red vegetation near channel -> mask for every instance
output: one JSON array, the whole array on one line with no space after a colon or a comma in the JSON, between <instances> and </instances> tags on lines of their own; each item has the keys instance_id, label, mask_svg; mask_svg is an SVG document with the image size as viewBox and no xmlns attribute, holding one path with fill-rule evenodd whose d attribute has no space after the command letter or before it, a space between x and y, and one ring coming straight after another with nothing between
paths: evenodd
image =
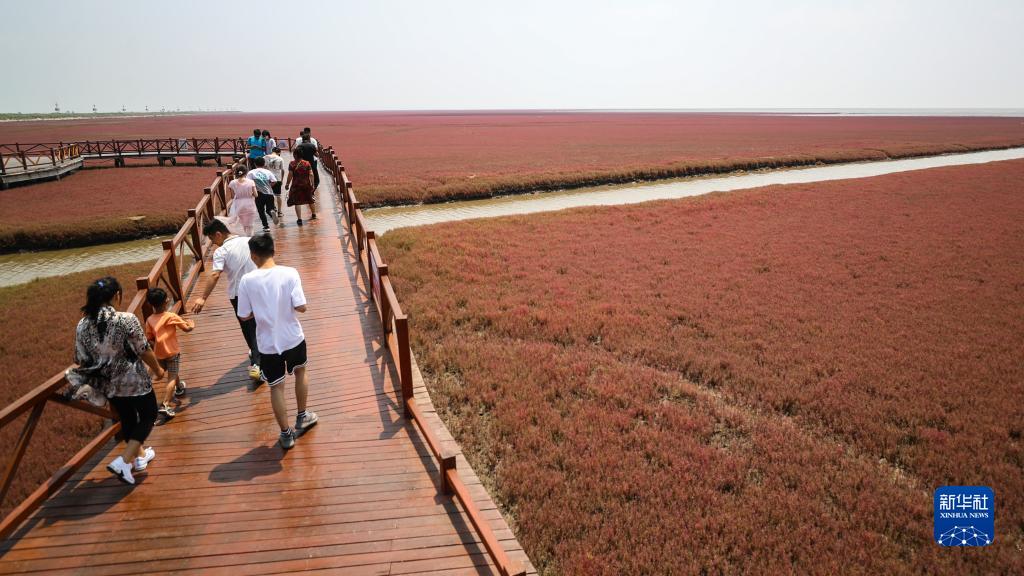
<instances>
[{"instance_id":1,"label":"red vegetation near channel","mask_svg":"<svg viewBox=\"0 0 1024 576\"><path fill-rule=\"evenodd\" d=\"M187 210L194 207L204 190L215 178L217 168L211 167L141 167L81 170L60 180L16 187L0 192L4 208L0 212L0 252L4 251L88 245L143 237L154 234L173 232L186 220Z\"/></svg>"},{"instance_id":2,"label":"red vegetation near channel","mask_svg":"<svg viewBox=\"0 0 1024 576\"><path fill-rule=\"evenodd\" d=\"M1024 161L910 172L866 179L767 188L682 200L464 222L392 231L379 240L399 297L410 317L415 352L439 410L478 471L492 484L495 499L514 516L519 538L534 563L563 574L734 573L866 573L1024 573L1024 443ZM989 548L951 552L932 543L932 492L946 484L991 485L997 494L996 538Z\"/></svg>"},{"instance_id":3,"label":"red vegetation near channel","mask_svg":"<svg viewBox=\"0 0 1024 576\"><path fill-rule=\"evenodd\" d=\"M0 406L6 407L74 362L75 327L82 316L79 308L85 303L85 289L92 280L108 275L116 276L125 290L125 302L135 295L135 278L148 274L155 262L151 261L82 272L54 278L41 279L11 287L0 287L0 354L4 368L0 373ZM41 484L101 430L101 418L50 402L45 409L6 500L0 503L0 517L4 516ZM14 447L28 416L26 415L0 430L0 445Z\"/></svg>"},{"instance_id":4,"label":"red vegetation near channel","mask_svg":"<svg viewBox=\"0 0 1024 576\"><path fill-rule=\"evenodd\" d=\"M335 146L366 205L444 200L532 190L809 163L865 160L1024 145L1024 125L1019 118L981 117L880 117L819 115L814 116L682 113L451 112L339 113L216 114L164 117L0 123L0 142L32 142L86 139L244 136L256 127L268 129L277 136L294 136L306 125L323 144Z\"/></svg>"}]
</instances>

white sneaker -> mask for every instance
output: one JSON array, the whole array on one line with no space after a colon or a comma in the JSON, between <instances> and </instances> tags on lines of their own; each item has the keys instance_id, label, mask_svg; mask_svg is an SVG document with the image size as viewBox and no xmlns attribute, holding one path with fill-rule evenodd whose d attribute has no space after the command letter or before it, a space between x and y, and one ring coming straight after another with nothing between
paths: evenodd
<instances>
[{"instance_id":1,"label":"white sneaker","mask_svg":"<svg viewBox=\"0 0 1024 576\"><path fill-rule=\"evenodd\" d=\"M156 456L155 451L152 447L146 447L144 451L145 456L135 458L134 465L135 471L142 471L146 469L148 465Z\"/></svg>"},{"instance_id":2,"label":"white sneaker","mask_svg":"<svg viewBox=\"0 0 1024 576\"><path fill-rule=\"evenodd\" d=\"M124 461L123 457L119 456L106 467L106 468L120 480L125 483L130 485L134 485L135 481L132 475L132 465Z\"/></svg>"}]
</instances>

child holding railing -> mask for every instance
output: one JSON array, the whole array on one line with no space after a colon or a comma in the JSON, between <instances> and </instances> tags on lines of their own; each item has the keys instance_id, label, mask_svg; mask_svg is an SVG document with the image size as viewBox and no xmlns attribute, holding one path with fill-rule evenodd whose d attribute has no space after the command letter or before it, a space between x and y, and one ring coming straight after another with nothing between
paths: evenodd
<instances>
[{"instance_id":1,"label":"child holding railing","mask_svg":"<svg viewBox=\"0 0 1024 576\"><path fill-rule=\"evenodd\" d=\"M157 425L161 425L176 415L170 404L174 397L179 397L185 395L186 385L180 378L180 351L176 331L180 329L185 332L191 332L195 327L194 321L183 319L178 315L167 311L167 292L160 288L153 288L147 291L146 299L154 311L147 319L145 329L147 339L151 342L158 362L167 374L167 383L160 398Z\"/></svg>"}]
</instances>

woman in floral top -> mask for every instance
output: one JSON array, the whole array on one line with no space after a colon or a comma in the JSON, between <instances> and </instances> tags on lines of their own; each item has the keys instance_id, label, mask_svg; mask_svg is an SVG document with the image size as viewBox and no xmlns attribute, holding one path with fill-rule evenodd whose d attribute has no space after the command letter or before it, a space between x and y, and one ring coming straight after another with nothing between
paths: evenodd
<instances>
[{"instance_id":1,"label":"woman in floral top","mask_svg":"<svg viewBox=\"0 0 1024 576\"><path fill-rule=\"evenodd\" d=\"M124 452L108 465L107 469L125 483L134 484L133 469L137 472L144 470L155 456L155 450L142 446L152 429L157 416L157 404L150 375L145 368L147 364L159 380L164 373L150 347L138 318L133 314L116 311L113 306L115 299L119 304L123 293L116 278L106 277L93 282L87 289L87 303L81 308L84 316L77 326L75 359L78 366L68 371L67 377L73 389L80 390L87 386L103 394L117 413L126 445Z\"/></svg>"}]
</instances>

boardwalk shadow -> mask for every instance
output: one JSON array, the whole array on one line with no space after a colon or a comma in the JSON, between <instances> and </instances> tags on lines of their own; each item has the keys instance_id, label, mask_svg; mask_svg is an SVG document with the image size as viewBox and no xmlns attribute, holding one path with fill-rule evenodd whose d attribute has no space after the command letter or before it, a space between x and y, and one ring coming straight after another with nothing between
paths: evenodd
<instances>
[{"instance_id":1,"label":"boardwalk shadow","mask_svg":"<svg viewBox=\"0 0 1024 576\"><path fill-rule=\"evenodd\" d=\"M402 428L393 425L402 418L403 408L397 400L402 395L400 390L396 385L387 390L387 381L397 385L400 378L395 363L388 361L389 353L386 335L367 327L380 325L380 319L376 306L368 289L370 282L356 251L355 237L348 233L344 210L337 207L336 200L332 195L331 201L335 204L334 217L346 265L344 269L348 277L351 292L355 299L362 329L360 333L369 367L374 388L380 402L379 415L384 426L379 438L384 439L393 437Z\"/></svg>"},{"instance_id":2,"label":"boardwalk shadow","mask_svg":"<svg viewBox=\"0 0 1024 576\"><path fill-rule=\"evenodd\" d=\"M112 476L100 479L81 481L66 485L55 495L45 502L42 507L15 532L0 544L0 556L11 548L17 541L26 536L35 528L51 526L59 522L66 523L86 522L93 518L104 514L132 494L136 487L145 484L145 473L135 476L136 485L126 485ZM99 462L95 456L89 465L83 467L90 470Z\"/></svg>"},{"instance_id":3,"label":"boardwalk shadow","mask_svg":"<svg viewBox=\"0 0 1024 576\"><path fill-rule=\"evenodd\" d=\"M249 482L260 476L268 476L280 473L283 469L281 462L284 456L284 451L275 444L260 446L255 448L232 461L220 464L213 468L209 476L211 482L222 483Z\"/></svg>"},{"instance_id":4,"label":"boardwalk shadow","mask_svg":"<svg viewBox=\"0 0 1024 576\"><path fill-rule=\"evenodd\" d=\"M211 386L200 388L189 388L182 402L176 409L177 414L181 414L196 407L204 401L228 394L243 388L253 391L258 388L248 376L248 362L244 360L228 370ZM188 382L188 378L184 379Z\"/></svg>"}]
</instances>

